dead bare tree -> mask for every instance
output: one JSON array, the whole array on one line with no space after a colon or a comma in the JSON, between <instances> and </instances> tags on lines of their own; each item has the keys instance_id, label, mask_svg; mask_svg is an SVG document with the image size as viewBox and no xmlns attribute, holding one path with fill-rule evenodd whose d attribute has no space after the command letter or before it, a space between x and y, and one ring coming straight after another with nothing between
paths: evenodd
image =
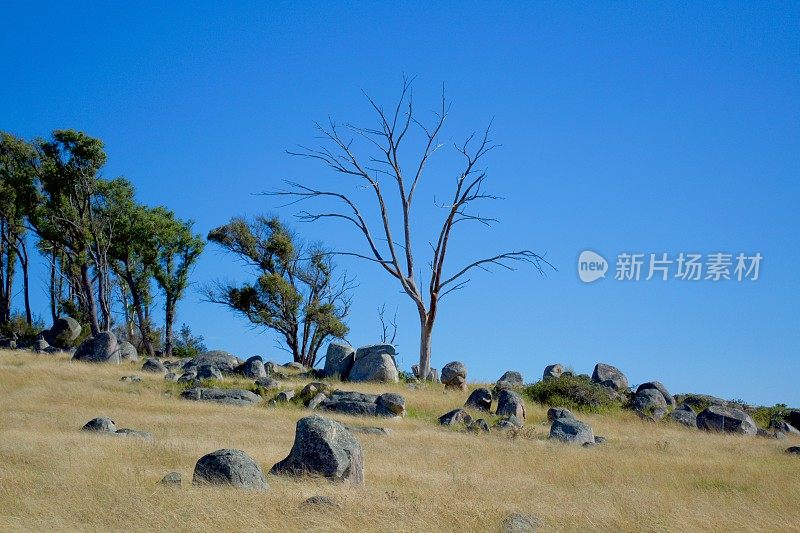
<instances>
[{"instance_id":1,"label":"dead bare tree","mask_svg":"<svg viewBox=\"0 0 800 533\"><path fill-rule=\"evenodd\" d=\"M438 141L450 107L442 90L441 107L435 114L435 119L427 126L414 116L412 81L404 78L401 95L396 105L388 113L367 95L368 100L378 119L378 127L360 127L349 123L339 124L330 119L327 126L317 123L316 127L325 143L318 148L301 147L296 151L287 151L290 155L316 160L341 175L352 178L374 194L374 201L379 211L382 238L373 233L363 213L351 196L338 190L323 190L288 181L286 189L270 191L267 195L289 197L288 205L314 198L329 198L341 204L345 211L299 213L300 220L313 221L329 218L345 220L354 225L363 236L370 252L339 251L334 254L352 256L373 262L398 281L402 289L415 304L420 321L419 376L427 377L430 369L432 333L442 297L466 286L470 280L467 275L475 269L487 270L492 265L512 270L514 263L529 263L542 274L544 266L553 267L541 255L526 249L502 253L473 261L449 274L445 273L445 262L454 227L461 222L477 222L488 226L497 221L468 211L475 202L499 199L483 190L487 174L479 165L487 154L498 146L489 137L491 122L481 136L470 135L463 144L454 146L463 161L463 167L454 175L452 200L448 203L436 205L447 213L434 242L429 242L433 255L429 263L430 273L426 291L419 285L415 273L415 255L412 243L412 207L415 193L431 156L443 146ZM423 147L407 175L400 161L401 146L412 128L420 130ZM397 200L402 226L402 242L398 244L393 235L393 229L398 222L390 214L390 199L382 185L387 182L397 189ZM354 143L357 137L361 139L379 155L362 157L356 154Z\"/></svg>"},{"instance_id":2,"label":"dead bare tree","mask_svg":"<svg viewBox=\"0 0 800 533\"><path fill-rule=\"evenodd\" d=\"M392 318L387 321L386 314L386 304L384 303L378 310L379 321L380 321L382 331L381 342L384 343L394 344L396 338L398 326L397 323L397 310L396 308Z\"/></svg>"}]
</instances>

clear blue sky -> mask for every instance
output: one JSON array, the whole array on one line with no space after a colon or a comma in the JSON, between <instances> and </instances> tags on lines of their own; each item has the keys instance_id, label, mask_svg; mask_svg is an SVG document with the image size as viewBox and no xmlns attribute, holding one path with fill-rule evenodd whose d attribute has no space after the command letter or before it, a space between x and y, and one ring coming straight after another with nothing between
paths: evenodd
<instances>
[{"instance_id":1,"label":"clear blue sky","mask_svg":"<svg viewBox=\"0 0 800 533\"><path fill-rule=\"evenodd\" d=\"M361 90L388 104L396 98L403 72L417 76L415 99L420 113L434 108L442 82L454 103L444 141L458 141L494 117L494 138L504 145L488 159L491 190L507 200L485 206L480 213L502 219L495 229L468 228L456 238L449 266L506 248L529 247L546 255L560 269L541 279L532 269L474 275L470 288L445 300L434 336L433 366L456 359L467 362L470 380L495 380L505 369L519 369L529 381L540 376L544 365L560 361L588 374L599 360L617 365L634 384L658 378L673 392L695 391L755 402L800 404L800 299L798 233L800 226L800 3L437 3L236 2L124 3L3 2L0 38L0 128L31 139L57 128L77 128L105 140L109 157L105 176L125 175L135 183L141 201L169 206L204 233L233 216L275 211L278 202L252 195L289 179L328 185L335 179L320 168L285 155L284 149L314 141L313 121L331 117L363 123L373 119ZM576 261L583 249L596 250L612 261L618 252L760 252L764 257L758 282L617 282L610 276L589 286L578 281ZM378 306L399 307L401 363L407 368L417 359L418 323L412 304L399 294L398 286L372 265L343 259L339 262L358 278L349 338L357 345L376 341ZM283 359L271 335L258 332L192 293L180 307L179 320L205 336L209 345L239 354ZM446 153L431 169L415 221L420 256L437 216L431 196L443 197L453 173ZM198 285L216 278L242 279L239 265L210 245L193 275ZM302 235L341 248L362 246L353 232L343 225L302 225ZM34 288L36 311L47 316L43 282ZM33 280L44 280L44 271L37 267ZM288 218L295 209L277 211Z\"/></svg>"}]
</instances>

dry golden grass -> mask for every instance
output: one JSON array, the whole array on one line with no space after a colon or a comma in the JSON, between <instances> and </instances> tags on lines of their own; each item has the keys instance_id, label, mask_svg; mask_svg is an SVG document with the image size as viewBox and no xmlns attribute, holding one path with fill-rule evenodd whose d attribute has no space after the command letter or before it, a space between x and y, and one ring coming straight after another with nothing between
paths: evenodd
<instances>
[{"instance_id":1,"label":"dry golden grass","mask_svg":"<svg viewBox=\"0 0 800 533\"><path fill-rule=\"evenodd\" d=\"M353 389L374 392L393 390L403 393L413 414L402 421L335 417L348 423L391 426L391 436L356 435L365 451L365 486L355 487L311 479L294 480L268 475L269 491L260 494L220 488L194 488L190 482L195 461L205 453L225 447L243 449L266 471L290 451L296 420L308 413L298 407L239 407L184 401L169 395L162 377L138 372L138 365L98 366L24 353L0 352L0 530L318 531L496 531L503 517L516 510L541 517L545 530L668 531L798 531L800 503L800 460L782 453L791 442L700 433L667 424L645 424L628 413L580 416L609 442L592 450L547 442L546 409L529 403L527 429L514 439L499 433L475 435L437 427L430 418L462 405L467 394L445 393L437 385L413 392L404 386L346 385ZM121 426L153 432L153 441L106 436L78 431L87 420L104 414ZM330 495L342 505L338 510L301 509L300 503L313 494ZM184 488L174 491L156 484L164 474L173 470L184 474ZM143 376L143 383L120 382L120 377L134 372Z\"/></svg>"}]
</instances>

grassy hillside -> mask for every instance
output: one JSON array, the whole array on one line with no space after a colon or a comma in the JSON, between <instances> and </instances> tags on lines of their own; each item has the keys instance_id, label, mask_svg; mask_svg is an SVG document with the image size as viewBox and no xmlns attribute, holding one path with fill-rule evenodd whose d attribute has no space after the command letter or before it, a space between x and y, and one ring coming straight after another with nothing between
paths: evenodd
<instances>
[{"instance_id":1,"label":"grassy hillside","mask_svg":"<svg viewBox=\"0 0 800 533\"><path fill-rule=\"evenodd\" d=\"M74 363L66 358L0 351L0 530L337 531L495 531L506 514L517 511L538 515L548 530L661 530L682 531L797 530L800 460L782 453L792 442L701 433L666 423L656 425L643 422L629 412L578 415L609 442L590 449L549 443L545 408L529 401L527 427L516 436L494 433L478 435L437 427L435 417L463 404L468 393L445 392L434 384L423 390L410 390L404 385L344 385L347 389L375 392L397 391L405 396L410 416L398 421L333 416L347 423L391 427L390 436L356 435L365 450L365 486L334 485L325 481L267 476L271 488L265 493L250 493L218 488L194 488L190 483L194 464L201 455L220 448L242 448L266 471L289 453L297 420L309 412L297 406L239 407L180 400L160 376L137 372L140 365L102 366ZM152 442L79 432L84 423L100 414L110 416L120 426L152 432ZM328 510L300 508L301 501L315 494L332 496L341 508ZM176 491L156 484L168 471L182 472L185 486ZM133 373L143 376L142 383L120 382L121 376Z\"/></svg>"}]
</instances>

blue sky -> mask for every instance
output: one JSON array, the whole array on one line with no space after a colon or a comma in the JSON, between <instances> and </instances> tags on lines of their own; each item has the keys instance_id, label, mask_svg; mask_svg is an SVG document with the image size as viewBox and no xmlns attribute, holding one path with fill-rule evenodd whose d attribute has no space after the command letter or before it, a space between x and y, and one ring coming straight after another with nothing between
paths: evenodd
<instances>
[{"instance_id":1,"label":"blue sky","mask_svg":"<svg viewBox=\"0 0 800 533\"><path fill-rule=\"evenodd\" d=\"M559 361L587 374L599 360L619 366L634 384L658 378L673 392L700 392L755 402L800 404L800 341L798 229L800 225L800 6L796 3L425 3L235 2L74 4L3 2L0 38L0 128L31 139L57 128L76 128L105 140L109 157L105 176L125 175L135 183L141 202L168 205L204 233L234 216L273 212L288 218L298 209L278 209L276 200L253 195L289 179L317 185L353 186L307 162L286 156L285 149L314 142L313 121L334 118L368 125L373 119L361 89L389 106L397 97L403 73L416 76L415 99L420 116L436 107L443 82L453 105L443 140L449 147L494 118L493 138L503 145L486 160L491 191L507 199L483 206L480 213L502 219L493 230L465 226L455 240L448 264L451 268L496 251L526 247L545 254L559 270L541 278L531 269L473 275L470 288L445 299L434 335L433 367L457 359L468 364L470 380L494 380L508 368L538 380L545 365ZM762 253L759 281L614 281L613 262L619 252L666 253ZM358 278L349 338L355 344L373 343L379 334L377 307L398 308L400 361L407 369L417 359L418 323L414 308L392 280L369 264L343 258L339 263ZM179 308L179 320L205 336L209 346L283 360L270 334L260 333L192 292ZM442 151L420 191L414 221L420 258L441 215L432 203L450 190L454 170L452 152ZM198 286L216 278L241 279L246 275L233 259L209 245L192 277ZM321 239L333 247L365 250L354 231L341 224L296 225L307 240ZM584 249L596 250L613 263L607 279L583 285L577 274L577 255ZM47 315L43 282L34 288L36 310ZM45 272L37 266L33 280L44 280Z\"/></svg>"}]
</instances>

